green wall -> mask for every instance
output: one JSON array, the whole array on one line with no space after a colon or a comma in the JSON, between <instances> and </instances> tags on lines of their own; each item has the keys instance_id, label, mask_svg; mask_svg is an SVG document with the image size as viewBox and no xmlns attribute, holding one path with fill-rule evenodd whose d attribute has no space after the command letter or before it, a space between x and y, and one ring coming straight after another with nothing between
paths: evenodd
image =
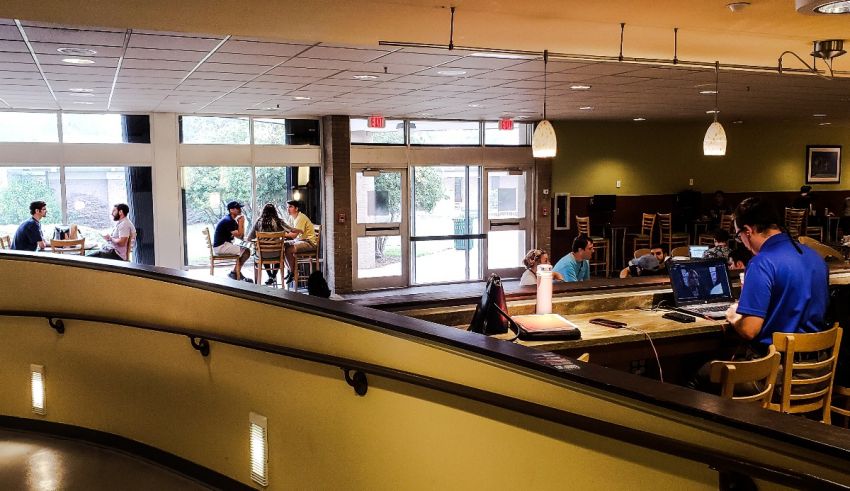
<instances>
[{"instance_id":1,"label":"green wall","mask_svg":"<svg viewBox=\"0 0 850 491\"><path fill-rule=\"evenodd\" d=\"M702 155L703 136L711 120L707 117L703 123L583 122L559 121L553 122L558 137L558 154L553 163L553 192L570 192L574 197L600 194L639 195L668 194L689 188L689 179L694 178L693 188L706 193L719 189L729 192L764 191L795 191L805 182L805 145L843 145L842 151L850 151L850 130L837 126L818 126L816 122L791 126L781 123L750 123L734 124L723 122L729 143L725 157L707 157ZM832 191L850 189L846 167L842 165L842 184L814 184L814 190ZM622 187L617 189L614 182L622 180ZM843 164L848 157L842 155Z\"/></svg>"}]
</instances>

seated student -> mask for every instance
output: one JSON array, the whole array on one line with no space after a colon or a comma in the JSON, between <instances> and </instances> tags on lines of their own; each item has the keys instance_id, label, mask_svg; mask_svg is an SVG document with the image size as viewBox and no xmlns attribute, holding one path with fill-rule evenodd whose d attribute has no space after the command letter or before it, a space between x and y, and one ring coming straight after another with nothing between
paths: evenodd
<instances>
[{"instance_id":1,"label":"seated student","mask_svg":"<svg viewBox=\"0 0 850 491\"><path fill-rule=\"evenodd\" d=\"M629 261L629 268L630 276L638 276L661 275L666 274L666 266L669 259L665 245L656 245L651 248L649 253Z\"/></svg>"},{"instance_id":2,"label":"seated student","mask_svg":"<svg viewBox=\"0 0 850 491\"><path fill-rule=\"evenodd\" d=\"M264 207L259 217L252 228L246 240L253 241L256 237L258 232L291 232L292 228L288 225L279 217L276 207L273 203L267 203ZM279 269L271 264L263 264L269 277L265 284L269 285L273 285L276 281L277 274ZM263 253L263 259L278 260L281 256L268 253Z\"/></svg>"},{"instance_id":3,"label":"seated student","mask_svg":"<svg viewBox=\"0 0 850 491\"><path fill-rule=\"evenodd\" d=\"M45 249L47 241L44 239L40 222L47 214L47 204L43 201L32 201L29 206L31 218L21 223L16 232L12 241L11 246L11 250L33 251Z\"/></svg>"},{"instance_id":4,"label":"seated student","mask_svg":"<svg viewBox=\"0 0 850 491\"><path fill-rule=\"evenodd\" d=\"M294 268L297 267L295 256L298 253L306 252L315 250L317 242L314 225L311 221L304 213L300 211L303 206L302 202L297 200L290 200L286 202L287 206L287 213L286 220L291 229L287 236L291 240L287 240L285 251L285 261L288 271L285 281L288 284L292 282L294 277Z\"/></svg>"},{"instance_id":5,"label":"seated student","mask_svg":"<svg viewBox=\"0 0 850 491\"><path fill-rule=\"evenodd\" d=\"M714 246L703 253L703 258L716 258L718 257L727 258L731 251L728 243L730 239L730 235L726 230L720 229L716 229L714 232Z\"/></svg>"},{"instance_id":6,"label":"seated student","mask_svg":"<svg viewBox=\"0 0 850 491\"><path fill-rule=\"evenodd\" d=\"M242 239L245 233L244 216L242 213L242 204L237 201L232 201L227 204L228 213L216 224L213 243L214 253L219 254L234 255L239 256L233 269L228 275L232 280L241 277L243 281L253 283L253 280L244 277L241 273L242 265L246 263L250 256L250 249L238 245L233 242L234 238Z\"/></svg>"},{"instance_id":7,"label":"seated student","mask_svg":"<svg viewBox=\"0 0 850 491\"><path fill-rule=\"evenodd\" d=\"M589 272L590 268L589 261L593 254L594 249L594 245L587 235L582 234L575 238L572 245L572 251L557 262L553 269L553 275L556 273L562 276L564 282L570 282L581 281L589 279Z\"/></svg>"},{"instance_id":8,"label":"seated student","mask_svg":"<svg viewBox=\"0 0 850 491\"><path fill-rule=\"evenodd\" d=\"M523 261L526 268L520 280L520 286L527 286L536 285L536 276L537 266L541 264L549 264L549 257L547 252L539 249L533 249L528 251ZM564 281L563 276L559 273L553 271L553 280Z\"/></svg>"},{"instance_id":9,"label":"seated student","mask_svg":"<svg viewBox=\"0 0 850 491\"><path fill-rule=\"evenodd\" d=\"M735 270L745 270L749 260L754 256L746 247L740 246L728 254L727 265L728 269Z\"/></svg>"}]
</instances>

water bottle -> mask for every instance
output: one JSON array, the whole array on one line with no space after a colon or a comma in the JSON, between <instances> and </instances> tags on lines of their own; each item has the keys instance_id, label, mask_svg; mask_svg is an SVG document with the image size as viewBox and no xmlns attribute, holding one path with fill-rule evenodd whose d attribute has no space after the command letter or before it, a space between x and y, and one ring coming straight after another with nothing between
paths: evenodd
<instances>
[{"instance_id":1,"label":"water bottle","mask_svg":"<svg viewBox=\"0 0 850 491\"><path fill-rule=\"evenodd\" d=\"M537 283L536 314L550 314L552 311L552 301L553 279L552 266L549 264L541 264L537 266Z\"/></svg>"}]
</instances>

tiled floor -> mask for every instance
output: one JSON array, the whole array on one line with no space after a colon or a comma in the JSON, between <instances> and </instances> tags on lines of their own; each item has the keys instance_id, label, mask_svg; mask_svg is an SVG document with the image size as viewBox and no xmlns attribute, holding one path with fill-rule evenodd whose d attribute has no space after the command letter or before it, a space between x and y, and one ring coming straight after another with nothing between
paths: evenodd
<instances>
[{"instance_id":1,"label":"tiled floor","mask_svg":"<svg viewBox=\"0 0 850 491\"><path fill-rule=\"evenodd\" d=\"M0 489L9 490L49 491L56 490L124 490L201 490L210 489L173 471L123 453L83 442L59 438L33 433L0 429Z\"/></svg>"}]
</instances>

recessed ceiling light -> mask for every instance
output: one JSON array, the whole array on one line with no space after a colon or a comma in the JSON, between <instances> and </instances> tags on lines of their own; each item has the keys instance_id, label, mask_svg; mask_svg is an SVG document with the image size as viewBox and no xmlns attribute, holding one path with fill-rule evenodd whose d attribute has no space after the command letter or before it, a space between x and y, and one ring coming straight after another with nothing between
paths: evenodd
<instances>
[{"instance_id":1,"label":"recessed ceiling light","mask_svg":"<svg viewBox=\"0 0 850 491\"><path fill-rule=\"evenodd\" d=\"M70 92L72 93L68 93L67 95L75 97L92 97L95 95L92 93L84 93Z\"/></svg>"},{"instance_id":2,"label":"recessed ceiling light","mask_svg":"<svg viewBox=\"0 0 850 491\"><path fill-rule=\"evenodd\" d=\"M591 86L589 85L572 85L571 84L570 89L575 90L587 90L591 89Z\"/></svg>"},{"instance_id":3,"label":"recessed ceiling light","mask_svg":"<svg viewBox=\"0 0 850 491\"><path fill-rule=\"evenodd\" d=\"M831 125L831 123L829 122L822 122L818 124L820 125L818 126L824 126Z\"/></svg>"},{"instance_id":4,"label":"recessed ceiling light","mask_svg":"<svg viewBox=\"0 0 850 491\"><path fill-rule=\"evenodd\" d=\"M446 76L460 76L466 74L467 72L463 70L442 70L437 72L439 75Z\"/></svg>"},{"instance_id":5,"label":"recessed ceiling light","mask_svg":"<svg viewBox=\"0 0 850 491\"><path fill-rule=\"evenodd\" d=\"M820 13L825 14L843 14L850 13L850 1L836 1L819 6L815 10Z\"/></svg>"},{"instance_id":6,"label":"recessed ceiling light","mask_svg":"<svg viewBox=\"0 0 850 491\"><path fill-rule=\"evenodd\" d=\"M708 110L707 109L706 114L718 114L721 112L718 110Z\"/></svg>"},{"instance_id":7,"label":"recessed ceiling light","mask_svg":"<svg viewBox=\"0 0 850 491\"><path fill-rule=\"evenodd\" d=\"M827 114L821 113L817 113L812 115L814 117L822 118L827 116Z\"/></svg>"},{"instance_id":8,"label":"recessed ceiling light","mask_svg":"<svg viewBox=\"0 0 850 491\"><path fill-rule=\"evenodd\" d=\"M71 88L70 87L69 92L80 93L89 93L93 92L93 89L87 88Z\"/></svg>"},{"instance_id":9,"label":"recessed ceiling light","mask_svg":"<svg viewBox=\"0 0 850 491\"><path fill-rule=\"evenodd\" d=\"M81 65L88 64L94 64L95 62L94 60L83 58L63 58L62 62L70 64L77 64Z\"/></svg>"},{"instance_id":10,"label":"recessed ceiling light","mask_svg":"<svg viewBox=\"0 0 850 491\"><path fill-rule=\"evenodd\" d=\"M638 118L633 118L633 121L639 122L641 121L645 121L646 119L642 117L636 117Z\"/></svg>"},{"instance_id":11,"label":"recessed ceiling light","mask_svg":"<svg viewBox=\"0 0 850 491\"><path fill-rule=\"evenodd\" d=\"M480 104L477 104L474 103L466 105L471 108L477 108L484 107Z\"/></svg>"},{"instance_id":12,"label":"recessed ceiling light","mask_svg":"<svg viewBox=\"0 0 850 491\"><path fill-rule=\"evenodd\" d=\"M515 116L514 119L529 119L529 116L523 115L517 115L519 116Z\"/></svg>"},{"instance_id":13,"label":"recessed ceiling light","mask_svg":"<svg viewBox=\"0 0 850 491\"><path fill-rule=\"evenodd\" d=\"M718 93L718 91L716 90L701 90L699 93L699 94L704 95L713 95Z\"/></svg>"},{"instance_id":14,"label":"recessed ceiling light","mask_svg":"<svg viewBox=\"0 0 850 491\"><path fill-rule=\"evenodd\" d=\"M796 10L800 13L810 15L818 15L845 14L850 13L850 1L844 0L796 0Z\"/></svg>"},{"instance_id":15,"label":"recessed ceiling light","mask_svg":"<svg viewBox=\"0 0 850 491\"><path fill-rule=\"evenodd\" d=\"M71 47L61 47L57 48L57 52L65 55L80 56L90 56L94 55L98 52L92 49Z\"/></svg>"},{"instance_id":16,"label":"recessed ceiling light","mask_svg":"<svg viewBox=\"0 0 850 491\"><path fill-rule=\"evenodd\" d=\"M732 12L737 12L742 10L751 5L751 2L741 1L740 2L736 2L730 3L726 5Z\"/></svg>"},{"instance_id":17,"label":"recessed ceiling light","mask_svg":"<svg viewBox=\"0 0 850 491\"><path fill-rule=\"evenodd\" d=\"M358 80L373 80L378 79L378 76L374 75L355 75L351 78Z\"/></svg>"},{"instance_id":18,"label":"recessed ceiling light","mask_svg":"<svg viewBox=\"0 0 850 491\"><path fill-rule=\"evenodd\" d=\"M293 100L301 100L299 101L307 100L311 100L311 97L305 96L295 96L294 95Z\"/></svg>"},{"instance_id":19,"label":"recessed ceiling light","mask_svg":"<svg viewBox=\"0 0 850 491\"><path fill-rule=\"evenodd\" d=\"M85 101L75 101L72 103L77 104L86 105L90 105L94 104L93 102Z\"/></svg>"},{"instance_id":20,"label":"recessed ceiling light","mask_svg":"<svg viewBox=\"0 0 850 491\"><path fill-rule=\"evenodd\" d=\"M529 55L509 53L495 52L475 52L469 56L478 57L492 58L505 59L532 59L536 56Z\"/></svg>"},{"instance_id":21,"label":"recessed ceiling light","mask_svg":"<svg viewBox=\"0 0 850 491\"><path fill-rule=\"evenodd\" d=\"M742 120L736 120L731 123L733 124L743 124L744 121Z\"/></svg>"},{"instance_id":22,"label":"recessed ceiling light","mask_svg":"<svg viewBox=\"0 0 850 491\"><path fill-rule=\"evenodd\" d=\"M579 108L580 110L589 111L594 109L593 106L583 106Z\"/></svg>"}]
</instances>

